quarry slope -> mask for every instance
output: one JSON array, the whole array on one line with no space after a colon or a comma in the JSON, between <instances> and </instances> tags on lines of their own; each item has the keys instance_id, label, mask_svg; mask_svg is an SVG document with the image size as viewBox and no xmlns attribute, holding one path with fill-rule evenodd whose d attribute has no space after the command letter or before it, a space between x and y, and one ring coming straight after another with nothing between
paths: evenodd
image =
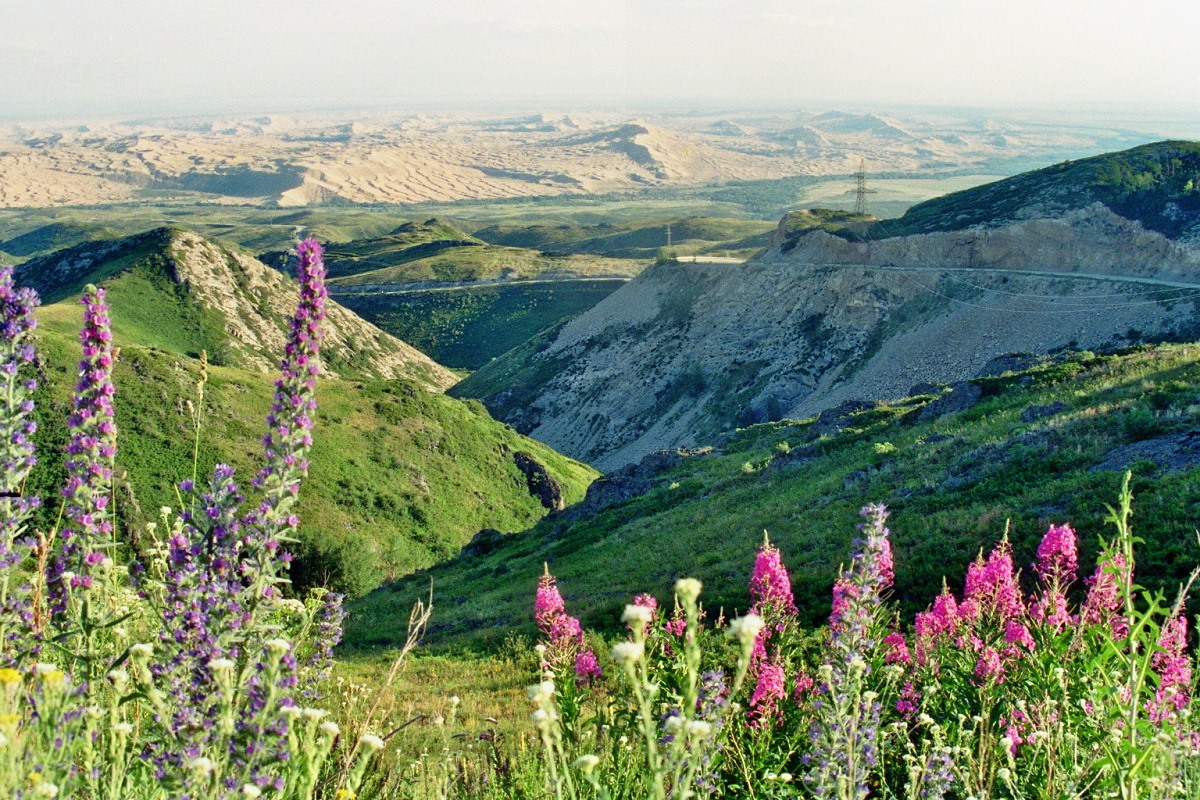
<instances>
[{"instance_id":1,"label":"quarry slope","mask_svg":"<svg viewBox=\"0 0 1200 800\"><path fill-rule=\"evenodd\" d=\"M1043 353L1069 347L1099 349L1133 338L1186 335L1193 329L1200 286L1200 258L1195 250L1094 205L1058 217L870 242L853 242L816 230L791 238L783 232L763 255L741 266L678 263L653 266L584 314L484 367L453 389L454 394L481 398L493 413L522 432L606 471L622 467L657 449L702 444L738 426L786 417L800 419L847 400L903 398L915 384L954 383L976 376L995 356L1015 351Z\"/></svg>"}]
</instances>

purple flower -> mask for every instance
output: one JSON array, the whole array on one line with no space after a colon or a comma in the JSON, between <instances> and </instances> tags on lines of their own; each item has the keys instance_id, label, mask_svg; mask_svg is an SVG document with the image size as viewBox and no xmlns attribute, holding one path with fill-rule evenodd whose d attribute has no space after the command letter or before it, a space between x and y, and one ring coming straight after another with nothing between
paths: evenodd
<instances>
[{"instance_id":1,"label":"purple flower","mask_svg":"<svg viewBox=\"0 0 1200 800\"><path fill-rule=\"evenodd\" d=\"M85 553L112 548L112 519L108 507L116 448L116 430L112 398L115 392L111 377L113 362L112 338L104 290L89 284L83 294L84 322L80 335L83 356L79 364L79 376L68 421L71 437L66 450L67 483L63 490L65 521L59 533L60 550L50 567L47 580L53 613L60 614L66 609L68 588L62 580L63 573L70 571L84 578L81 585L88 584L89 565L84 562Z\"/></svg>"},{"instance_id":2,"label":"purple flower","mask_svg":"<svg viewBox=\"0 0 1200 800\"><path fill-rule=\"evenodd\" d=\"M301 479L307 474L307 454L312 442L311 431L316 408L315 381L319 371L319 351L323 333L322 326L328 293L324 283L326 273L321 245L315 239L306 239L297 246L296 276L300 286L300 299L292 321L271 410L267 418L268 432L263 440L266 463L254 481L254 487L263 491L264 496L259 506L245 517L244 557L265 579L267 594L276 594L273 584L282 580L276 573L288 559L279 558L281 546L298 527L298 519L293 511Z\"/></svg>"},{"instance_id":3,"label":"purple flower","mask_svg":"<svg viewBox=\"0 0 1200 800\"><path fill-rule=\"evenodd\" d=\"M1049 584L1057 583L1061 588L1075 581L1078 562L1076 534L1069 525L1050 527L1039 545L1037 552L1038 560L1034 566L1035 571L1043 582Z\"/></svg>"}]
</instances>

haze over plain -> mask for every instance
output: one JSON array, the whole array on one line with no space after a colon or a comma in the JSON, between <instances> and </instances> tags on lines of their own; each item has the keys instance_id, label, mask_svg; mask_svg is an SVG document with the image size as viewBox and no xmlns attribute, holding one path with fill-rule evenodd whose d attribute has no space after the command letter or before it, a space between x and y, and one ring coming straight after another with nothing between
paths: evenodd
<instances>
[{"instance_id":1,"label":"haze over plain","mask_svg":"<svg viewBox=\"0 0 1200 800\"><path fill-rule=\"evenodd\" d=\"M1193 39L1200 12L1187 0L1156 0L1135 5L1118 0L1041 2L1022 0L993 4L922 0L897 4L862 0L759 0L747 4L718 0L594 0L584 3L525 0L418 2L271 0L251 4L230 0L165 4L134 0L95 2L4 0L5 31L0 34L0 116L14 118L147 113L300 111L407 105L486 108L555 104L636 110L698 105L727 107L804 105L928 105L1149 114L1187 117L1200 93L1200 59Z\"/></svg>"}]
</instances>

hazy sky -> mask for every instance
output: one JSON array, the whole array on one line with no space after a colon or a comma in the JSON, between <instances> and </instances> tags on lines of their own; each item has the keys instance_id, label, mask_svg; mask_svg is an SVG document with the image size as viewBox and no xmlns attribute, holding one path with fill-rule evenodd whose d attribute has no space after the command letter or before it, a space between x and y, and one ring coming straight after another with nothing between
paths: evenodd
<instances>
[{"instance_id":1,"label":"hazy sky","mask_svg":"<svg viewBox=\"0 0 1200 800\"><path fill-rule=\"evenodd\" d=\"M943 105L980 107L1194 112L1200 99L1200 3L1193 0L675 0L160 0L0 0L0 117L237 110L278 111L362 106L559 107L775 106L782 107Z\"/></svg>"}]
</instances>

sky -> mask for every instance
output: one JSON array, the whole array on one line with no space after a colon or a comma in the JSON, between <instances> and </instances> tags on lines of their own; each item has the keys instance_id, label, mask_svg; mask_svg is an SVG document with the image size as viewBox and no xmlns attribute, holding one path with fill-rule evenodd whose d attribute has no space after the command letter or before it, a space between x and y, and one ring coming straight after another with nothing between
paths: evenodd
<instances>
[{"instance_id":1,"label":"sky","mask_svg":"<svg viewBox=\"0 0 1200 800\"><path fill-rule=\"evenodd\" d=\"M1171 114L1194 112L1200 95L1200 4L1193 0L682 0L161 0L0 0L0 118L146 113L287 112L318 110L438 108L491 110L541 107L629 109L891 107L928 106Z\"/></svg>"}]
</instances>

